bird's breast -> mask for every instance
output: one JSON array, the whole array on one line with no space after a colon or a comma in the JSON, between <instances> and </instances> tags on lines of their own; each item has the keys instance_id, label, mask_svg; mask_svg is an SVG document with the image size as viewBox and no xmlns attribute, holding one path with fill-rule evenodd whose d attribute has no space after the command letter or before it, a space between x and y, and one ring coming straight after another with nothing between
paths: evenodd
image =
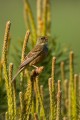
<instances>
[{"instance_id":1,"label":"bird's breast","mask_svg":"<svg viewBox=\"0 0 80 120\"><path fill-rule=\"evenodd\" d=\"M48 48L45 46L44 45L43 51L31 62L30 63L30 67L32 65L36 65L38 63L42 62L44 60L48 53Z\"/></svg>"}]
</instances>

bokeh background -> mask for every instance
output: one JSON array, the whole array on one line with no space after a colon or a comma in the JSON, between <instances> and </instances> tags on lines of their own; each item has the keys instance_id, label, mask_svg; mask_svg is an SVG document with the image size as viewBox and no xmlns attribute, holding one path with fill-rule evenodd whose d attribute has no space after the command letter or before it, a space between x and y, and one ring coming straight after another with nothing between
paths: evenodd
<instances>
[{"instance_id":1,"label":"bokeh background","mask_svg":"<svg viewBox=\"0 0 80 120\"><path fill-rule=\"evenodd\" d=\"M52 25L51 32L53 37L57 37L57 42L61 43L62 48L64 45L68 47L69 47L69 49L73 50L75 54L76 58L76 64L75 68L77 73L79 73L80 71L80 62L79 64L80 58L80 0L51 0L51 5L52 15L51 13L52 20L51 27ZM13 52L13 45L18 46L18 43L20 39L23 39L26 32L26 29L24 21L23 12L23 0L0 0L0 54L1 56L1 51L3 42L4 34L5 25L7 20L10 20L12 24L11 29L11 49ZM36 0L29 0L31 3L31 7L32 7L35 19L36 21Z\"/></svg>"}]
</instances>

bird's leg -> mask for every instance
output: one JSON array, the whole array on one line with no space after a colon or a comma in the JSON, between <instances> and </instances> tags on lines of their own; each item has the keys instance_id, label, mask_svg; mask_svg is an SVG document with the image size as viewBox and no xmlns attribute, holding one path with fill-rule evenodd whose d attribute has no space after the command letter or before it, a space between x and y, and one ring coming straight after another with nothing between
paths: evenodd
<instances>
[{"instance_id":1,"label":"bird's leg","mask_svg":"<svg viewBox=\"0 0 80 120\"><path fill-rule=\"evenodd\" d=\"M38 67L34 65L31 65L35 68L38 69Z\"/></svg>"}]
</instances>

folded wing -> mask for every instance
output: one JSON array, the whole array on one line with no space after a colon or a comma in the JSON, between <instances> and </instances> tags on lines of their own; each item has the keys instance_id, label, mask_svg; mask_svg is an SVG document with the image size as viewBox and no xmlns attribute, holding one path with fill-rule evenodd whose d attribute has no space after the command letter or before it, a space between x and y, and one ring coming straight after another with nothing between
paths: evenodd
<instances>
[{"instance_id":1,"label":"folded wing","mask_svg":"<svg viewBox=\"0 0 80 120\"><path fill-rule=\"evenodd\" d=\"M37 45L37 47L36 45L34 49L32 49L32 51L28 53L28 54L25 58L24 60L19 67L19 70L25 66L26 66L32 61L36 58L41 54L42 51L43 53L44 46L42 45Z\"/></svg>"}]
</instances>

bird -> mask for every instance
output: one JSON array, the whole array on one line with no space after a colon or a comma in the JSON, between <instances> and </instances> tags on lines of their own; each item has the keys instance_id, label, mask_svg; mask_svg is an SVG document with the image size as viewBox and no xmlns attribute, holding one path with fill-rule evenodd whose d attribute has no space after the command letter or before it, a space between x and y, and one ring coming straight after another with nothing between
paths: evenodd
<instances>
[{"instance_id":1,"label":"bird","mask_svg":"<svg viewBox=\"0 0 80 120\"><path fill-rule=\"evenodd\" d=\"M41 62L47 57L48 53L48 38L46 36L42 36L38 38L35 46L27 55L24 59L20 66L19 67L17 72L14 77L13 76L12 82L15 80L19 73L23 71L28 65L31 66L35 67L36 68L38 67L36 65Z\"/></svg>"}]
</instances>

